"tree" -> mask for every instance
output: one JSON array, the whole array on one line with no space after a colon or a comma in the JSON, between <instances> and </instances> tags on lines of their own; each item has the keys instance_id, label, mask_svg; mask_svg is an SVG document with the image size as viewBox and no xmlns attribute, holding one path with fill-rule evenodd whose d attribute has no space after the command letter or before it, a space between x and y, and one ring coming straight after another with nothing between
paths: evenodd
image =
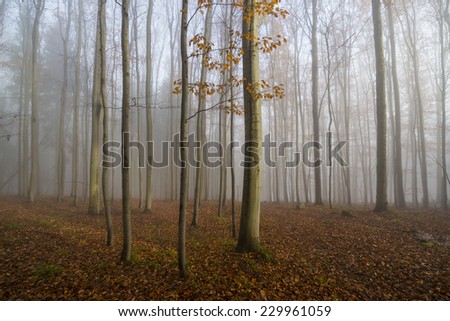
<instances>
[{"instance_id":1,"label":"tree","mask_svg":"<svg viewBox=\"0 0 450 321\"><path fill-rule=\"evenodd\" d=\"M407 34L405 35L407 47L413 66L414 104L415 104L417 110L418 130L419 133L418 138L418 149L417 147L419 161L423 196L422 201L424 208L428 208L429 204L428 179L426 156L426 146L424 124L424 107L422 89L420 82L420 78L419 57L417 45L417 27L416 10L413 4L411 7L412 11L412 17L408 12L406 16ZM405 0L403 0L403 4L406 12L407 12Z\"/></svg>"},{"instance_id":2,"label":"tree","mask_svg":"<svg viewBox=\"0 0 450 321\"><path fill-rule=\"evenodd\" d=\"M63 23L61 18L59 15L58 17L60 28L61 39L63 43L63 80L60 99L60 117L59 124L58 147L57 181L58 192L57 201L58 203L62 201L64 196L65 178L65 150L66 146L65 141L65 117L67 106L67 101L68 71L69 49L69 38L71 26L71 17L72 1L69 0L67 6L67 18L65 31L63 33ZM59 10L59 3L58 5L58 12Z\"/></svg>"},{"instance_id":3,"label":"tree","mask_svg":"<svg viewBox=\"0 0 450 321\"><path fill-rule=\"evenodd\" d=\"M135 1L132 9L134 18L133 21L133 32L135 63L134 68L135 66L136 84L136 96L134 100L135 105L138 106L137 113L137 133L138 141L141 142L142 140L142 115L140 106L141 94L141 89L140 81L141 83L140 68L139 46L138 35L138 24L137 1ZM137 178L139 189L138 187L139 197L139 208L144 208L145 206L144 182L144 169L139 167L137 170L138 172L138 180Z\"/></svg>"},{"instance_id":4,"label":"tree","mask_svg":"<svg viewBox=\"0 0 450 321\"><path fill-rule=\"evenodd\" d=\"M152 107L152 33L151 29L152 25L153 4L154 0L149 0L147 15L147 20L146 31L147 35L146 44L146 89L145 93L146 99L146 123L147 133L146 137L148 142L153 141L153 132ZM153 150L149 148L147 157L148 157L147 163L146 182L145 212L151 211L152 206L152 168L151 164L153 163Z\"/></svg>"},{"instance_id":5,"label":"tree","mask_svg":"<svg viewBox=\"0 0 450 321\"><path fill-rule=\"evenodd\" d=\"M385 68L383 42L381 11L381 5L380 0L372 0L372 14L374 29L374 36L376 63L376 108L377 130L377 170L376 168L377 182L375 212L381 212L386 211L388 206L387 197L387 132L386 101L385 72Z\"/></svg>"},{"instance_id":6,"label":"tree","mask_svg":"<svg viewBox=\"0 0 450 321\"><path fill-rule=\"evenodd\" d=\"M259 229L260 225L260 208L261 152L262 124L260 90L258 84L260 80L259 69L259 54L256 42L258 38L259 19L259 15L255 10L255 0L243 0L244 10L242 21L242 32L243 36L242 43L243 52L244 105L245 141L246 146L244 154L245 159L244 172L242 202L239 235L237 249L240 252L249 252L258 251L260 247Z\"/></svg>"},{"instance_id":7,"label":"tree","mask_svg":"<svg viewBox=\"0 0 450 321\"><path fill-rule=\"evenodd\" d=\"M183 146L187 140L187 124L186 124L188 108L188 66L187 43L187 37L188 21L187 17L188 13L188 0L182 0L181 32L180 45L182 63L181 78L182 82L181 97L180 137L180 158L181 162L180 187L179 221L178 226L178 259L179 275L183 278L187 277L186 256L186 251L185 247L186 239L186 213L188 193L188 188L187 181L188 177L187 164L187 153L186 146Z\"/></svg>"},{"instance_id":8,"label":"tree","mask_svg":"<svg viewBox=\"0 0 450 321\"><path fill-rule=\"evenodd\" d=\"M103 145L104 147L109 140L109 114L107 105L106 82L106 7L106 3L103 4L100 11L100 22L99 29L101 47L100 58L101 71L100 76L100 84L101 106L103 114ZM111 210L108 190L110 186L110 178L108 168L107 166L103 166L102 173L102 191L106 225L107 235L107 246L113 246L113 229L111 215ZM107 162L109 155L109 150L103 150L103 161Z\"/></svg>"},{"instance_id":9,"label":"tree","mask_svg":"<svg viewBox=\"0 0 450 321\"><path fill-rule=\"evenodd\" d=\"M199 165L196 169L195 178L194 201L194 210L192 224L193 226L197 226L198 222L198 214L201 201L203 186L204 172L203 151L198 147L196 155ZM202 147L205 142L206 138L206 120L204 111L206 106L206 94L205 96L201 87L200 89L198 103L198 114L196 132L197 139ZM212 13L212 6L208 6L206 15L204 36L206 42L210 42L211 38L211 31L213 14ZM208 69L206 65L206 55L202 55L202 65L201 70L200 83L205 83L207 79L207 75Z\"/></svg>"},{"instance_id":10,"label":"tree","mask_svg":"<svg viewBox=\"0 0 450 321\"><path fill-rule=\"evenodd\" d=\"M231 149L229 157L230 159L231 188L231 194L232 228L232 234L233 238L236 238L236 208L235 201L236 197L235 188L235 183L236 177L235 179L234 156L233 149ZM230 119L230 143L234 142L234 133L235 113L232 111ZM233 19L234 11L231 7L229 21L230 27L230 39L232 35ZM230 95L231 99L230 103L233 107L234 97L234 88L232 85L230 88ZM233 61L230 61L230 75L229 73L230 80L233 79L233 75L234 67ZM231 53L233 50L232 42L230 40L230 45L229 49Z\"/></svg>"},{"instance_id":11,"label":"tree","mask_svg":"<svg viewBox=\"0 0 450 321\"><path fill-rule=\"evenodd\" d=\"M123 0L121 5L122 13L121 47L122 51L122 77L123 81L122 104L122 128L121 130L122 136L122 207L123 241L123 248L121 254L121 261L129 262L131 258L131 244L132 240L131 229L130 191L130 175L129 171L130 165L130 156L129 152L130 146L130 140L129 136L130 126L130 61L129 34L129 0Z\"/></svg>"},{"instance_id":12,"label":"tree","mask_svg":"<svg viewBox=\"0 0 450 321\"><path fill-rule=\"evenodd\" d=\"M394 128L395 134L395 138L393 143L394 147L394 197L396 205L401 208L406 206L403 185L402 151L401 128L400 95L397 66L397 55L394 26L392 9L393 3L389 0L385 0L388 16L389 36L391 53L392 69L392 80L394 96L395 114L395 124Z\"/></svg>"},{"instance_id":13,"label":"tree","mask_svg":"<svg viewBox=\"0 0 450 321\"><path fill-rule=\"evenodd\" d=\"M75 84L73 110L74 110L73 119L72 161L72 189L71 194L73 198L73 204L77 207L78 199L78 173L79 163L78 159L79 145L79 118L80 102L81 80L81 60L82 38L82 24L84 13L83 0L79 0L78 3L77 36L77 42L75 64Z\"/></svg>"},{"instance_id":14,"label":"tree","mask_svg":"<svg viewBox=\"0 0 450 321\"><path fill-rule=\"evenodd\" d=\"M32 41L31 82L32 86L31 87L32 94L31 101L32 108L31 109L31 157L31 166L30 183L28 195L29 201L33 203L36 197L38 185L39 157L39 152L38 148L39 142L39 132L38 109L38 100L37 75L38 71L37 69L38 61L37 63L40 32L39 34L40 21L45 5L45 0L35 0L35 16L32 35Z\"/></svg>"},{"instance_id":15,"label":"tree","mask_svg":"<svg viewBox=\"0 0 450 321\"><path fill-rule=\"evenodd\" d=\"M311 40L312 69L312 103L313 125L313 138L315 142L319 142L320 137L319 112L318 76L319 74L318 57L317 30L318 11L317 4L317 0L312 0L312 17ZM319 205L323 204L322 197L321 174L321 169L319 165L314 168L315 205ZM320 154L319 149L315 148L314 151L314 157L316 160L320 158Z\"/></svg>"},{"instance_id":16,"label":"tree","mask_svg":"<svg viewBox=\"0 0 450 321\"><path fill-rule=\"evenodd\" d=\"M22 52L21 85L21 98L19 132L19 196L28 197L29 189L29 128L30 130L29 116L30 98L31 92L30 88L31 84L30 59L31 61L31 39L32 27L30 21L31 20L32 6L30 3L25 3L24 6L20 5L21 17L21 28L23 33Z\"/></svg>"},{"instance_id":17,"label":"tree","mask_svg":"<svg viewBox=\"0 0 450 321\"><path fill-rule=\"evenodd\" d=\"M104 0L98 0L98 11L97 26L95 52L92 97L91 146L91 150L89 168L90 166L89 187L89 204L88 213L91 214L98 215L100 211L99 206L99 181L100 145L100 133L102 105L103 101L102 97L101 86L102 69L105 67L102 64L102 50L106 49L102 48L100 32L101 34L101 20L103 7L106 5Z\"/></svg>"},{"instance_id":18,"label":"tree","mask_svg":"<svg viewBox=\"0 0 450 321\"><path fill-rule=\"evenodd\" d=\"M440 133L440 142L441 144L440 149L441 159L437 161L442 173L439 184L440 194L440 206L444 211L448 211L448 206L447 185L449 178L448 178L446 162L446 113L447 91L447 82L448 84L446 62L448 51L445 41L446 38L445 33L445 23L447 23L447 27L450 31L450 16L449 14L450 0L443 1L439 0L435 10L437 11L437 20L439 25L440 61L441 68L440 85L441 101L440 112L441 116Z\"/></svg>"}]
</instances>

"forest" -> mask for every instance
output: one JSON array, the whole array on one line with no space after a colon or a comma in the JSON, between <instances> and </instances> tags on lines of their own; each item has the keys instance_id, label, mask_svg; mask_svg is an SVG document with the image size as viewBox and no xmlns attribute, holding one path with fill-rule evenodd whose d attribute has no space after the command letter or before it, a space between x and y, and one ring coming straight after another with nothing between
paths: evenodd
<instances>
[{"instance_id":1,"label":"forest","mask_svg":"<svg viewBox=\"0 0 450 321\"><path fill-rule=\"evenodd\" d=\"M450 69L450 0L96 0L0 0L0 300L380 300L450 300L450 269L449 150L448 113Z\"/></svg>"}]
</instances>

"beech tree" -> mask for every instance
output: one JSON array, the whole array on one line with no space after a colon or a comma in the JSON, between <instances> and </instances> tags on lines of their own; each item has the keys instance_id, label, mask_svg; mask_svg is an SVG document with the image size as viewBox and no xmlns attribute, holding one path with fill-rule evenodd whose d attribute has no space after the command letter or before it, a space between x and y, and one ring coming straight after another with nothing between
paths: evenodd
<instances>
[{"instance_id":1,"label":"beech tree","mask_svg":"<svg viewBox=\"0 0 450 321\"><path fill-rule=\"evenodd\" d=\"M381 13L381 5L380 0L372 0L372 14L374 29L374 36L376 63L376 108L377 130L377 182L375 212L382 212L387 210L388 203L387 200L387 127L386 104L385 70L384 52Z\"/></svg>"},{"instance_id":2,"label":"beech tree","mask_svg":"<svg viewBox=\"0 0 450 321\"><path fill-rule=\"evenodd\" d=\"M317 0L312 0L312 13L311 36L311 44L312 66L312 104L313 126L313 138L315 142L319 142L320 138L320 128L319 117L320 119L319 106L318 79L319 75L318 54L317 33L318 10L317 5ZM322 197L321 169L319 165L314 168L315 204L319 205L323 204ZM314 150L314 159L316 160L320 158L320 152L316 147Z\"/></svg>"},{"instance_id":3,"label":"beech tree","mask_svg":"<svg viewBox=\"0 0 450 321\"><path fill-rule=\"evenodd\" d=\"M99 202L100 204L100 184L99 186L100 172L99 164L100 162L100 137L101 115L103 106L103 102L101 86L102 70L105 66L102 66L102 52L106 48L102 48L101 37L102 11L106 4L104 0L98 0L98 6L97 25L94 66L92 92L92 105L91 128L91 139L89 171L89 204L88 213L96 215L100 213Z\"/></svg>"},{"instance_id":4,"label":"beech tree","mask_svg":"<svg viewBox=\"0 0 450 321\"><path fill-rule=\"evenodd\" d=\"M397 55L394 24L392 8L393 4L391 0L385 0L388 18L389 34L392 67L392 81L394 97L395 117L395 126L394 130L395 134L395 138L393 143L394 149L394 197L396 206L401 208L406 206L403 184L402 145L401 118L400 92L399 87L397 64Z\"/></svg>"},{"instance_id":5,"label":"beech tree","mask_svg":"<svg viewBox=\"0 0 450 321\"><path fill-rule=\"evenodd\" d=\"M99 33L101 46L100 55L100 63L101 67L100 78L100 100L103 116L102 122L103 124L103 145L104 147L109 140L109 113L107 104L106 81L106 7L106 2L104 2L99 13L100 17ZM102 171L102 190L104 210L105 214L107 237L107 246L113 246L113 230L111 214L111 209L108 190L110 187L110 178L109 171L107 166L103 166ZM107 162L109 155L109 150L103 150L103 161Z\"/></svg>"},{"instance_id":6,"label":"beech tree","mask_svg":"<svg viewBox=\"0 0 450 321\"><path fill-rule=\"evenodd\" d=\"M193 226L197 226L198 222L198 217L202 194L204 186L204 171L205 173L203 158L203 153L200 147L197 151L196 155L199 165L196 169L195 178L194 201L194 208L192 224ZM206 105L206 96L203 92L202 88L199 88L198 111L196 130L196 137L202 147L205 142L206 138L206 117L204 112ZM212 20L213 16L212 11L212 6L208 6L205 21L205 27L204 36L206 42L211 42L211 37ZM207 67L207 57L203 55L201 70L200 83L205 83L207 79L208 68Z\"/></svg>"},{"instance_id":7,"label":"beech tree","mask_svg":"<svg viewBox=\"0 0 450 321\"><path fill-rule=\"evenodd\" d=\"M187 140L187 126L186 124L188 108L188 58L187 51L188 7L188 0L182 0L181 31L180 45L182 64L181 79L182 83L181 96L180 138L180 159L182 164L180 178L180 197L179 212L178 235L178 259L179 275L183 278L187 277L186 254L185 244L186 242L186 213L188 193L187 185L188 179L187 162L187 153L186 146L183 146Z\"/></svg>"},{"instance_id":8,"label":"beech tree","mask_svg":"<svg viewBox=\"0 0 450 321\"><path fill-rule=\"evenodd\" d=\"M258 251L260 247L260 239L259 235L260 223L260 200L261 178L261 144L262 136L261 99L259 95L260 91L258 84L260 80L259 69L259 53L256 41L258 39L259 15L255 10L255 0L244 0L244 4L242 20L242 34L244 35L242 40L243 58L244 102L245 141L246 147L244 155L245 159L242 201L239 235L237 246L238 252L247 252Z\"/></svg>"},{"instance_id":9,"label":"beech tree","mask_svg":"<svg viewBox=\"0 0 450 321\"><path fill-rule=\"evenodd\" d=\"M152 20L154 0L148 0L148 6L146 28L146 32L147 36L146 41L146 84L145 88L146 110L146 137L148 142L153 141L153 127L152 104L152 81L153 79L152 74L153 70L152 65ZM144 211L147 212L152 209L152 166L149 165L153 163L153 150L149 149L147 157L146 174L146 184L145 207Z\"/></svg>"},{"instance_id":10,"label":"beech tree","mask_svg":"<svg viewBox=\"0 0 450 321\"><path fill-rule=\"evenodd\" d=\"M132 244L131 225L130 194L130 157L129 153L130 145L130 139L129 135L130 129L130 61L129 34L129 0L123 0L121 5L122 13L121 47L122 51L122 126L121 130L122 136L122 214L123 236L123 246L121 254L121 261L129 262L131 258L131 248ZM129 139L124 139L126 135Z\"/></svg>"},{"instance_id":11,"label":"beech tree","mask_svg":"<svg viewBox=\"0 0 450 321\"><path fill-rule=\"evenodd\" d=\"M31 203L35 201L37 193L38 185L39 157L39 143L38 98L38 80L37 82L38 74L38 50L40 38L40 34L39 30L40 26L40 21L45 5L45 0L35 0L35 15L32 34L31 84L31 158L31 169L29 190L28 194L28 198Z\"/></svg>"},{"instance_id":12,"label":"beech tree","mask_svg":"<svg viewBox=\"0 0 450 321\"><path fill-rule=\"evenodd\" d=\"M63 46L63 80L60 99L60 116L59 123L58 146L57 182L58 192L57 201L58 203L63 200L65 187L65 170L66 164L65 160L66 156L65 150L66 146L65 137L65 119L67 106L68 94L67 90L68 84L68 71L69 49L69 38L71 27L71 21L72 1L69 0L67 4L66 16L67 18L65 22L65 30L63 30L63 23L62 18L58 13L58 17L60 28L60 33ZM59 10L59 2L58 4L58 12Z\"/></svg>"},{"instance_id":13,"label":"beech tree","mask_svg":"<svg viewBox=\"0 0 450 321\"><path fill-rule=\"evenodd\" d=\"M84 16L83 0L78 0L77 25L76 24L77 31L77 39L75 63L75 82L73 106L73 128L72 151L72 188L71 195L73 198L73 204L77 207L79 194L78 193L78 184L79 162L79 115L80 107L81 77L81 58L83 27L82 23Z\"/></svg>"}]
</instances>

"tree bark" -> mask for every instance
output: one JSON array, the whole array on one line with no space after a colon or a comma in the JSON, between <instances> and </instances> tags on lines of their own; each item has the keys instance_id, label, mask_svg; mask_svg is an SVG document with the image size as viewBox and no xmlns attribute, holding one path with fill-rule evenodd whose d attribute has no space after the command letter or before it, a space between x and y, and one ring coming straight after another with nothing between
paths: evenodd
<instances>
[{"instance_id":1,"label":"tree bark","mask_svg":"<svg viewBox=\"0 0 450 321\"><path fill-rule=\"evenodd\" d=\"M398 79L396 46L392 7L392 1L387 6L389 32L392 66L392 78L394 95L395 115L395 139L393 143L394 145L394 178L395 202L398 207L402 208L406 206L403 184L402 148L401 141L401 112L399 83Z\"/></svg>"},{"instance_id":2,"label":"tree bark","mask_svg":"<svg viewBox=\"0 0 450 321\"><path fill-rule=\"evenodd\" d=\"M102 108L101 85L101 79L102 67L101 63L102 59L101 57L103 48L102 48L100 32L101 27L101 12L105 4L104 0L98 0L98 14L96 38L96 46L95 53L94 70L92 96L91 142L90 168L89 183L89 205L88 212L89 214L98 215L100 212L99 204L100 200L99 195L100 189L99 180L100 170L99 166L100 160L100 133Z\"/></svg>"},{"instance_id":3,"label":"tree bark","mask_svg":"<svg viewBox=\"0 0 450 321\"><path fill-rule=\"evenodd\" d=\"M146 100L146 134L147 142L153 142L153 131L152 108L152 35L152 19L154 0L149 0L148 4L147 19L146 32L147 36L146 43L146 94L145 92ZM152 168L151 164L153 163L153 150L148 147L147 154L148 152L147 158L148 156L146 167L147 168L146 175L146 185L145 206L144 211L147 212L151 211L152 207Z\"/></svg>"},{"instance_id":4,"label":"tree bark","mask_svg":"<svg viewBox=\"0 0 450 321\"><path fill-rule=\"evenodd\" d=\"M259 53L255 41L258 37L259 17L255 10L255 0L244 0L244 13L242 21L242 32L244 36L242 41L243 49L244 106L245 140L246 147L244 155L246 161L244 167L242 206L240 223L239 236L237 247L238 252L252 252L260 250L260 238L259 234L260 224L260 192L261 186L260 182L261 176L261 149L262 129L261 100L259 96L259 91L258 84L260 80L259 71Z\"/></svg>"},{"instance_id":5,"label":"tree bark","mask_svg":"<svg viewBox=\"0 0 450 321\"><path fill-rule=\"evenodd\" d=\"M311 48L312 60L312 103L313 125L313 138L315 142L319 142L320 138L319 109L318 80L319 73L318 60L317 28L318 13L317 4L317 0L312 0L312 29L311 42L312 50ZM315 204L319 205L323 204L322 197L321 174L321 170L320 166L314 168L315 199ZM315 160L320 159L320 153L317 147L314 151L314 156Z\"/></svg>"},{"instance_id":6,"label":"tree bark","mask_svg":"<svg viewBox=\"0 0 450 321\"><path fill-rule=\"evenodd\" d=\"M199 206L200 208L204 179L204 170L203 153L202 148L198 148L196 154L196 158L199 163L199 167L196 168L195 175L194 202L194 208L192 224L194 226L198 226L198 222ZM202 147L206 139L206 119L204 111L206 104L206 97L204 97L201 89L200 92L198 102L198 112L196 130L196 136ZM205 22L205 29L204 34L205 40L209 42L211 40L212 12L212 6L209 6L207 10ZM207 79L207 68L202 62L200 81L201 84L205 83Z\"/></svg>"},{"instance_id":7,"label":"tree bark","mask_svg":"<svg viewBox=\"0 0 450 321\"><path fill-rule=\"evenodd\" d=\"M73 121L72 160L72 189L71 194L73 198L73 203L76 207L78 203L78 185L79 159L78 155L79 149L79 114L80 106L81 78L81 60L82 38L82 22L84 15L83 0L79 0L78 3L77 36L77 45L75 63L75 76L74 109Z\"/></svg>"},{"instance_id":8,"label":"tree bark","mask_svg":"<svg viewBox=\"0 0 450 321\"><path fill-rule=\"evenodd\" d=\"M130 119L130 59L129 36L129 10L130 0L122 0L122 25L121 38L122 60L122 77L123 81L122 104L122 127L121 131L122 135L122 163L122 213L123 235L123 248L121 254L121 260L125 262L129 262L131 258L131 248L132 244L131 223L130 196L130 157L129 153L130 145Z\"/></svg>"},{"instance_id":9,"label":"tree bark","mask_svg":"<svg viewBox=\"0 0 450 321\"><path fill-rule=\"evenodd\" d=\"M67 106L67 97L68 75L68 70L69 50L68 45L71 26L71 17L72 1L69 0L67 6L67 17L66 28L63 34L63 27L61 17L58 17L60 26L61 39L63 43L63 80L60 99L60 117L59 124L58 147L57 182L58 193L57 202L62 202L64 196L66 164L65 163L65 150L66 146L65 137L65 117Z\"/></svg>"},{"instance_id":10,"label":"tree bark","mask_svg":"<svg viewBox=\"0 0 450 321\"><path fill-rule=\"evenodd\" d=\"M101 103L103 114L103 147L109 141L109 114L107 105L106 76L106 3L104 3L101 8L100 13L100 23L99 28L101 49L100 60L101 69L100 86ZM113 246L113 228L111 214L111 209L108 190L111 188L109 171L106 165L102 167L102 189L107 235L107 246ZM109 150L103 150L103 161L106 163L109 157Z\"/></svg>"},{"instance_id":11,"label":"tree bark","mask_svg":"<svg viewBox=\"0 0 450 321\"><path fill-rule=\"evenodd\" d=\"M187 277L186 254L186 214L188 190L187 179L188 179L187 162L187 146L183 146L187 141L187 125L186 123L188 107L188 57L187 52L188 6L188 0L182 0L182 15L181 30L180 45L182 64L182 89L181 106L180 129L180 159L182 163L181 167L180 184L180 198L179 211L178 234L178 260L179 274L181 278Z\"/></svg>"},{"instance_id":12,"label":"tree bark","mask_svg":"<svg viewBox=\"0 0 450 321\"><path fill-rule=\"evenodd\" d=\"M380 0L372 0L372 11L374 30L374 36L376 63L376 108L377 130L377 183L376 202L374 210L376 212L381 212L386 211L388 207L387 196L387 132L386 101L385 68L382 30L381 9Z\"/></svg>"},{"instance_id":13,"label":"tree bark","mask_svg":"<svg viewBox=\"0 0 450 321\"><path fill-rule=\"evenodd\" d=\"M37 193L38 185L39 157L39 137L38 92L37 84L38 64L37 57L38 59L38 52L40 37L39 26L40 28L40 21L45 5L45 0L37 0L35 3L35 9L36 9L32 35L32 52L31 69L32 67L31 76L31 89L32 93L31 102L32 107L31 112L31 166L30 183L28 195L28 200L32 203L35 201Z\"/></svg>"}]
</instances>

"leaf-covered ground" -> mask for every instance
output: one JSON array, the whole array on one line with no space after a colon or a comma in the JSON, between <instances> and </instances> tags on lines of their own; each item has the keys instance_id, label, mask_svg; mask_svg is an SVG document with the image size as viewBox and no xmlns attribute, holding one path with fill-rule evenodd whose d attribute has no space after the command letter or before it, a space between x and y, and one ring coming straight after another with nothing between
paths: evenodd
<instances>
[{"instance_id":1,"label":"leaf-covered ground","mask_svg":"<svg viewBox=\"0 0 450 321\"><path fill-rule=\"evenodd\" d=\"M231 220L229 212L223 217L216 217L216 203L206 203L202 209L198 228L188 227L187 249L189 278L183 281L178 278L176 244L178 203L156 202L152 213L145 214L133 209L133 262L124 265L118 261L121 248L121 231L120 204L116 206L114 212L115 244L112 248L105 247L104 217L86 215L86 203L74 208L68 201L57 205L54 200L40 200L33 207L18 199L0 198L0 300L334 300L450 300L450 216L436 211L409 210L375 214L366 209L351 209L342 216L342 209L309 206L300 210L293 205L263 203L261 229L263 248L259 254L240 254L235 252L235 243L230 233Z\"/></svg>"}]
</instances>

